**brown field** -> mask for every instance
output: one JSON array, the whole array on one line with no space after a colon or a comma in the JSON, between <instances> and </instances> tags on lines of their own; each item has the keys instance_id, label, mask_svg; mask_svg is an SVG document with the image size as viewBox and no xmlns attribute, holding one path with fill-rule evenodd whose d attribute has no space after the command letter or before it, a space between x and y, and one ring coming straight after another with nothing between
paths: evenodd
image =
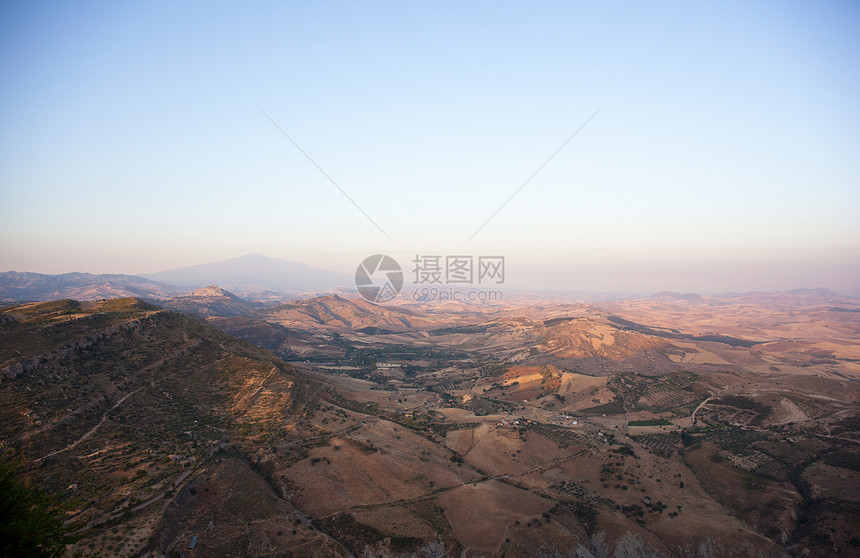
<instances>
[{"instance_id":1,"label":"brown field","mask_svg":"<svg viewBox=\"0 0 860 558\"><path fill-rule=\"evenodd\" d=\"M570 456L568 452L560 450L556 444L539 435L532 432L520 435L514 430L507 428L501 428L485 423L479 428L450 432L446 441L447 446L463 456L473 466L494 476L514 474L518 474Z\"/></svg>"},{"instance_id":2,"label":"brown field","mask_svg":"<svg viewBox=\"0 0 860 558\"><path fill-rule=\"evenodd\" d=\"M523 524L540 515L552 507L552 502L535 495L500 482L493 481L474 485L468 485L439 497L439 503L445 508L445 513L457 536L465 548L468 556L476 556L482 553L499 554L508 530L518 521Z\"/></svg>"}]
</instances>

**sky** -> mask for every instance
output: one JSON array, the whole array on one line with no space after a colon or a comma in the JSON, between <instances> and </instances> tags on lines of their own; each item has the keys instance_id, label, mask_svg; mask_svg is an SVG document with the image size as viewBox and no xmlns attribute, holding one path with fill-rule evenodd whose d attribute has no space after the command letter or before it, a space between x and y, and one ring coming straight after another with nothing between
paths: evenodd
<instances>
[{"instance_id":1,"label":"sky","mask_svg":"<svg viewBox=\"0 0 860 558\"><path fill-rule=\"evenodd\" d=\"M596 292L694 291L703 293L824 287L860 296L860 5L856 2L345 2L5 2L0 5L0 271L146 273L258 253L351 274L367 254L389 253L406 267L417 254L505 256L508 287Z\"/></svg>"}]
</instances>

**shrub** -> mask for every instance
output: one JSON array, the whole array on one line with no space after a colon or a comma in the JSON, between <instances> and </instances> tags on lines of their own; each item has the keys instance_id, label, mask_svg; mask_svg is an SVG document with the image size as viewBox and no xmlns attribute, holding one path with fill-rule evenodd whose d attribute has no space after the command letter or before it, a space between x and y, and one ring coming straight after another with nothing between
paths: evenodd
<instances>
[{"instance_id":1,"label":"shrub","mask_svg":"<svg viewBox=\"0 0 860 558\"><path fill-rule=\"evenodd\" d=\"M0 555L6 556L61 557L65 554L65 545L63 541L66 532L62 522L62 511L53 499L38 489L21 482L17 479L14 466L8 457L2 456L0 460Z\"/></svg>"}]
</instances>

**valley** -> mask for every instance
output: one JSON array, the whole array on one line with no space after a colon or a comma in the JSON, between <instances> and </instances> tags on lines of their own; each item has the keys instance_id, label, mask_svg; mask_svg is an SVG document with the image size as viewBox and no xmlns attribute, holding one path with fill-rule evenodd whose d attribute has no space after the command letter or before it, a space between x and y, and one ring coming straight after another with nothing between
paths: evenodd
<instances>
[{"instance_id":1,"label":"valley","mask_svg":"<svg viewBox=\"0 0 860 558\"><path fill-rule=\"evenodd\" d=\"M23 473L62 501L73 536L70 551L107 556L636 556L673 557L854 555L860 547L860 493L856 492L860 447L859 301L824 292L696 297L666 293L639 299L604 302L515 301L490 305L430 304L375 305L341 294L265 305L211 286L184 296L146 302L133 298L85 302L67 300L6 306L0 315L0 386L3 450L17 456Z\"/></svg>"}]
</instances>

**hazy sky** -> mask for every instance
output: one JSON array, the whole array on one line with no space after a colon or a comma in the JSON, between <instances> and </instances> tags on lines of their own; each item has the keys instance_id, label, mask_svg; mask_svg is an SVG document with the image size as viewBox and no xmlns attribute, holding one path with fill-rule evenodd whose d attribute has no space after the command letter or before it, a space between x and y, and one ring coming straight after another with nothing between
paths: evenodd
<instances>
[{"instance_id":1,"label":"hazy sky","mask_svg":"<svg viewBox=\"0 0 860 558\"><path fill-rule=\"evenodd\" d=\"M489 2L189 3L163 2L2 2L0 12L0 270L141 273L213 261L255 252L349 273L365 255L384 251L407 263L416 253L506 255L509 285L584 291L724 291L825 286L860 295L860 5L856 2ZM592 121L467 244L467 239L601 106ZM385 237L263 114L262 108L395 242Z\"/></svg>"}]
</instances>

